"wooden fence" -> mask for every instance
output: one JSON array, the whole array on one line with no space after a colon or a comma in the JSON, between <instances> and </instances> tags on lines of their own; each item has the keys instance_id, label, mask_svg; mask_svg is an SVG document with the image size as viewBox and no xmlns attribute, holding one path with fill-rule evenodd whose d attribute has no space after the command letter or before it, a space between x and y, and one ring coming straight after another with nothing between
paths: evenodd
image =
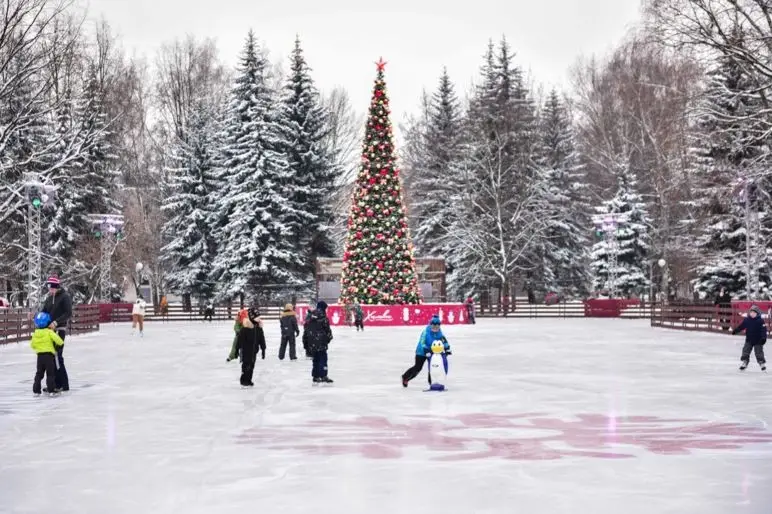
<instances>
[{"instance_id":1,"label":"wooden fence","mask_svg":"<svg viewBox=\"0 0 772 514\"><path fill-rule=\"evenodd\" d=\"M201 321L205 321L204 311L200 309L185 310L183 304L170 304L164 314L159 308L148 305L146 311L145 322ZM132 304L105 304L96 306L103 322L130 322L132 318ZM213 321L222 321L233 320L240 309L237 305L218 305L214 307ZM261 317L265 320L278 320L281 312L281 307L260 307Z\"/></svg>"},{"instance_id":2,"label":"wooden fence","mask_svg":"<svg viewBox=\"0 0 772 514\"><path fill-rule=\"evenodd\" d=\"M531 304L526 301L519 301L514 304L507 305L505 310L504 305L487 305L483 307L476 305L476 316L483 318L493 317L522 318L588 318L584 303L580 301L561 302L553 305L539 304ZM648 319L651 315L652 308L650 303L641 305L629 306L621 309L619 316L607 316L610 317L619 317L629 319Z\"/></svg>"},{"instance_id":3,"label":"wooden fence","mask_svg":"<svg viewBox=\"0 0 772 514\"><path fill-rule=\"evenodd\" d=\"M717 306L705 305L656 305L653 310L651 318L651 326L655 327L694 331L721 333L726 333L739 324L745 314L746 310L737 305L722 308ZM772 330L772 318L767 314L765 318L769 330Z\"/></svg>"},{"instance_id":4,"label":"wooden fence","mask_svg":"<svg viewBox=\"0 0 772 514\"><path fill-rule=\"evenodd\" d=\"M0 344L16 343L29 341L34 330L34 326L30 317L31 312L27 309L17 308L2 308L0 312ZM97 305L76 305L73 310L73 315L67 327L68 334L75 335L99 331L99 309Z\"/></svg>"}]
</instances>

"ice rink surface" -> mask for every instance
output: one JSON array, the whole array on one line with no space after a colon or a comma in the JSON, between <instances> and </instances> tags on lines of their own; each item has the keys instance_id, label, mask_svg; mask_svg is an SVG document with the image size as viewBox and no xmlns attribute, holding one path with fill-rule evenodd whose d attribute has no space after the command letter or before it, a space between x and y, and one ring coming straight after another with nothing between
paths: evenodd
<instances>
[{"instance_id":1,"label":"ice rink surface","mask_svg":"<svg viewBox=\"0 0 772 514\"><path fill-rule=\"evenodd\" d=\"M645 320L482 320L475 326L445 326L452 349L447 393L426 392L426 371L403 390L399 376L411 364L419 328L336 329L330 352L331 387L311 387L310 361L278 361L278 321L267 326L268 356L257 363L254 390L240 388L238 362L225 363L232 335L230 323L147 323L145 338L131 337L128 325L105 325L100 334L69 338L64 351L72 390L59 398L32 397L35 356L26 344L0 347L0 513L113 514L209 513L314 514L428 514L541 513L550 514L771 513L772 504L772 376L761 373L754 362L744 374L736 370L743 338L651 329Z\"/></svg>"}]
</instances>

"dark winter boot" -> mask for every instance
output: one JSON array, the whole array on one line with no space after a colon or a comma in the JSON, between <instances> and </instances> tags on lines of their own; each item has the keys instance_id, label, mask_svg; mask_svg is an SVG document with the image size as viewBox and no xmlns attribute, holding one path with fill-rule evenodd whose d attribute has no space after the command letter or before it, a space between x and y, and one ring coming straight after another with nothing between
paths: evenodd
<instances>
[{"instance_id":1,"label":"dark winter boot","mask_svg":"<svg viewBox=\"0 0 772 514\"><path fill-rule=\"evenodd\" d=\"M741 365L739 369L739 370L744 371L748 366L748 361L742 361Z\"/></svg>"},{"instance_id":2,"label":"dark winter boot","mask_svg":"<svg viewBox=\"0 0 772 514\"><path fill-rule=\"evenodd\" d=\"M762 371L766 371L766 364L765 362L763 363L759 363L760 365L760 367Z\"/></svg>"}]
</instances>

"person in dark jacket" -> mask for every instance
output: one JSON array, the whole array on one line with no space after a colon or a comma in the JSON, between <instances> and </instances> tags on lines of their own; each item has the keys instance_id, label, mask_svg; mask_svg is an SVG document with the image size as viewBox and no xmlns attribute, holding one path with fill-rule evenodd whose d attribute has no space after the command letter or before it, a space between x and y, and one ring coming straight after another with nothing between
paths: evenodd
<instances>
[{"instance_id":1,"label":"person in dark jacket","mask_svg":"<svg viewBox=\"0 0 772 514\"><path fill-rule=\"evenodd\" d=\"M49 327L56 332L64 343L66 336L66 330L70 319L72 315L72 303L70 295L61 286L59 278L55 276L50 276L46 283L49 293L40 312L45 312L51 317L52 321ZM70 390L68 374L63 359L63 353L64 345L56 346L57 360L57 366L55 382L57 390L66 391Z\"/></svg>"},{"instance_id":2,"label":"person in dark jacket","mask_svg":"<svg viewBox=\"0 0 772 514\"><path fill-rule=\"evenodd\" d=\"M302 342L306 358L312 360L313 356L309 349L307 339L305 334L305 330L302 338ZM314 311L314 305L309 303L309 308L306 312L305 318L303 323L304 327L309 322L311 315Z\"/></svg>"},{"instance_id":3,"label":"person in dark jacket","mask_svg":"<svg viewBox=\"0 0 772 514\"><path fill-rule=\"evenodd\" d=\"M721 287L719 293L714 302L719 311L721 325L723 330L729 330L730 328L729 310L731 309L731 296L725 287Z\"/></svg>"},{"instance_id":4,"label":"person in dark jacket","mask_svg":"<svg viewBox=\"0 0 772 514\"><path fill-rule=\"evenodd\" d=\"M242 366L242 372L240 378L240 385L247 387L255 386L252 380L258 349L265 346L265 341L263 329L260 326L259 312L255 308L250 308L246 317L242 319L240 328L237 337Z\"/></svg>"},{"instance_id":5,"label":"person in dark jacket","mask_svg":"<svg viewBox=\"0 0 772 514\"><path fill-rule=\"evenodd\" d=\"M314 384L323 383L333 383L333 380L328 377L328 357L327 352L329 344L333 338L332 332L326 315L327 303L323 301L319 301L315 310L309 314L304 325L303 340L313 358L312 375Z\"/></svg>"},{"instance_id":6,"label":"person in dark jacket","mask_svg":"<svg viewBox=\"0 0 772 514\"><path fill-rule=\"evenodd\" d=\"M279 354L279 359L284 360L287 345L289 345L289 356L290 360L296 360L296 338L300 332L298 326L296 314L292 305L288 303L285 305L280 317L281 339Z\"/></svg>"},{"instance_id":7,"label":"person in dark jacket","mask_svg":"<svg viewBox=\"0 0 772 514\"><path fill-rule=\"evenodd\" d=\"M364 331L364 327L363 323L364 317L363 310L359 302L355 302L353 305L354 318L354 322L358 333L360 330Z\"/></svg>"},{"instance_id":8,"label":"person in dark jacket","mask_svg":"<svg viewBox=\"0 0 772 514\"><path fill-rule=\"evenodd\" d=\"M766 371L765 358L763 347L767 339L767 329L759 307L755 305L750 308L747 318L746 316L740 325L733 330L732 334L735 335L745 330L745 344L742 351L740 370L745 370L749 364L750 354L753 348L757 361L762 371Z\"/></svg>"}]
</instances>

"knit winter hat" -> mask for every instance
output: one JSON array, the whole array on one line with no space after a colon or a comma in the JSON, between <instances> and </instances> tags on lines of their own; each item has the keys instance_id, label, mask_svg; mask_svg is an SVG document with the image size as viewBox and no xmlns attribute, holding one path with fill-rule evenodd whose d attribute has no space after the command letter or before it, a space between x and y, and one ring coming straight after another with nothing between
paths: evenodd
<instances>
[{"instance_id":1,"label":"knit winter hat","mask_svg":"<svg viewBox=\"0 0 772 514\"><path fill-rule=\"evenodd\" d=\"M324 301L322 300L317 303L317 309L324 311L328 308L328 304Z\"/></svg>"},{"instance_id":2,"label":"knit winter hat","mask_svg":"<svg viewBox=\"0 0 772 514\"><path fill-rule=\"evenodd\" d=\"M430 325L441 325L441 322L439 316L435 315L431 318Z\"/></svg>"},{"instance_id":3,"label":"knit winter hat","mask_svg":"<svg viewBox=\"0 0 772 514\"><path fill-rule=\"evenodd\" d=\"M749 311L752 311L757 313L757 315L761 316L762 314L761 308L756 305L754 305L750 307Z\"/></svg>"},{"instance_id":4,"label":"knit winter hat","mask_svg":"<svg viewBox=\"0 0 772 514\"><path fill-rule=\"evenodd\" d=\"M56 276L51 276L47 279L46 283L49 287L54 288L59 288L60 286L60 281L58 277Z\"/></svg>"}]
</instances>

